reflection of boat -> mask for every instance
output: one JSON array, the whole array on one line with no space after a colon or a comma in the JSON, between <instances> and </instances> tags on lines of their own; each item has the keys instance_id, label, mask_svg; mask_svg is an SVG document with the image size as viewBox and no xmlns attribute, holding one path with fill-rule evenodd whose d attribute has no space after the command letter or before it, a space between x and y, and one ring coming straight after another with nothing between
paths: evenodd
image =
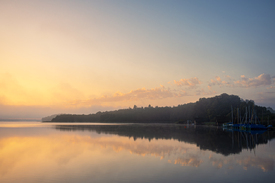
<instances>
[{"instance_id":1,"label":"reflection of boat","mask_svg":"<svg viewBox=\"0 0 275 183\"><path fill-rule=\"evenodd\" d=\"M223 128L223 130L230 132L240 132L252 134L252 135L257 134L262 134L268 130L264 129L252 130L245 130L230 128L232 129L228 128Z\"/></svg>"},{"instance_id":2,"label":"reflection of boat","mask_svg":"<svg viewBox=\"0 0 275 183\"><path fill-rule=\"evenodd\" d=\"M251 130L243 130L232 128L224 128L222 129L228 132L231 132L232 136L232 148L237 146L241 146L242 148L246 148L251 150L253 149L255 154L255 149L258 144L260 144L261 141L263 141L266 143L267 143L267 139L265 138L267 130L265 129L260 129L262 130L257 129Z\"/></svg>"},{"instance_id":3,"label":"reflection of boat","mask_svg":"<svg viewBox=\"0 0 275 183\"><path fill-rule=\"evenodd\" d=\"M259 124L241 124L239 127L240 130L267 130L267 127L263 125Z\"/></svg>"}]
</instances>

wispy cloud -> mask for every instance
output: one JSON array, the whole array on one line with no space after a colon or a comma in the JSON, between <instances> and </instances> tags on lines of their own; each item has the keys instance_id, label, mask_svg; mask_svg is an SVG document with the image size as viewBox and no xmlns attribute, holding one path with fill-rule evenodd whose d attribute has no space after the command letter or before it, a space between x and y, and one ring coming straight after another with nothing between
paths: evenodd
<instances>
[{"instance_id":1,"label":"wispy cloud","mask_svg":"<svg viewBox=\"0 0 275 183\"><path fill-rule=\"evenodd\" d=\"M223 80L218 76L215 77L215 79L211 79L210 83L208 84L208 88L211 88L212 86L227 87L243 87L247 88L265 86L269 86L273 84L274 82L274 77L272 77L268 74L263 74L265 73L253 78L249 78L242 74L238 80L236 80L230 76L225 76L225 80ZM272 86L269 88L273 88Z\"/></svg>"},{"instance_id":2,"label":"wispy cloud","mask_svg":"<svg viewBox=\"0 0 275 183\"><path fill-rule=\"evenodd\" d=\"M222 80L219 76L216 76L215 79L211 79L210 84L209 82L208 87L210 90L212 86L221 86L219 87L225 86L229 86L227 87L233 86L231 82L229 81ZM230 76L226 76L227 79L228 77L228 80L231 80L231 77Z\"/></svg>"},{"instance_id":3,"label":"wispy cloud","mask_svg":"<svg viewBox=\"0 0 275 183\"><path fill-rule=\"evenodd\" d=\"M35 90L31 90L22 86L12 75L5 74L7 75L0 76L0 104L5 105L11 105L46 106L51 106L65 108L88 108L92 106L128 106L132 102L142 103L147 106L149 101L154 101L154 102L162 100L162 101L171 99L176 101L178 97L179 98L187 96L191 96L208 95L213 94L213 91L206 92L202 89L197 88L202 83L198 78L182 79L176 82L178 86L187 86L187 89L196 89L197 91L194 90L190 91L186 91L185 88L179 87L172 87L171 89L162 85L151 89L145 88L140 88L126 92L122 92L110 93L106 95L99 96L93 97L89 97L78 88L69 83L65 82L60 82L56 84L51 87L45 87L45 89Z\"/></svg>"},{"instance_id":4,"label":"wispy cloud","mask_svg":"<svg viewBox=\"0 0 275 183\"><path fill-rule=\"evenodd\" d=\"M196 77L192 77L194 78L186 79L181 79L178 81L174 80L174 83L178 86L186 86L192 88L194 88L198 85L203 83Z\"/></svg>"},{"instance_id":5,"label":"wispy cloud","mask_svg":"<svg viewBox=\"0 0 275 183\"><path fill-rule=\"evenodd\" d=\"M211 90L207 91L206 91L202 88L197 90L196 89L195 94L196 96L205 95L212 95L216 94L216 91Z\"/></svg>"},{"instance_id":6,"label":"wispy cloud","mask_svg":"<svg viewBox=\"0 0 275 183\"><path fill-rule=\"evenodd\" d=\"M264 74L264 73L258 76L259 77L252 78L248 78L243 75L242 75L240 80L235 81L234 84L237 86L250 88L248 87L255 87L271 85L272 83L272 79L270 75L268 74Z\"/></svg>"},{"instance_id":7,"label":"wispy cloud","mask_svg":"<svg viewBox=\"0 0 275 183\"><path fill-rule=\"evenodd\" d=\"M173 89L167 88L161 85L160 87L156 87L151 89L142 88L134 90L131 90L131 91L127 93L117 92L112 95L103 95L103 96L87 100L79 100L73 101L72 100L71 105L102 105L120 102L140 101L145 100L159 100L169 98L179 98L189 96L212 95L217 93L213 90L206 91L202 88L197 90L193 92L186 92L185 90L179 89Z\"/></svg>"},{"instance_id":8,"label":"wispy cloud","mask_svg":"<svg viewBox=\"0 0 275 183\"><path fill-rule=\"evenodd\" d=\"M154 100L167 98L176 97L182 97L187 95L185 91L181 90L180 91L174 90L170 90L170 88L167 88L161 85L160 87L156 87L151 89L142 88L134 90L129 91L131 92L125 93L117 92L114 94L110 96L106 95L96 98L85 101L82 101L83 102L89 104L107 103L111 102L130 101L137 101L143 99ZM80 102L82 102L81 101L77 101Z\"/></svg>"}]
</instances>

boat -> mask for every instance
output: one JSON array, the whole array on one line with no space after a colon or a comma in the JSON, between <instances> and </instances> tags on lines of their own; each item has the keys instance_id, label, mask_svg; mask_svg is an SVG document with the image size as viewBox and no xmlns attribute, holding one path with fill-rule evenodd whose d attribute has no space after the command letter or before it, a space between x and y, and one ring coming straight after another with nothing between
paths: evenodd
<instances>
[{"instance_id":1,"label":"boat","mask_svg":"<svg viewBox=\"0 0 275 183\"><path fill-rule=\"evenodd\" d=\"M229 123L223 123L223 127L226 128L232 127L233 125L233 123L231 122L227 122Z\"/></svg>"},{"instance_id":2,"label":"boat","mask_svg":"<svg viewBox=\"0 0 275 183\"><path fill-rule=\"evenodd\" d=\"M255 111L254 112L254 117L255 121L254 123L250 123L254 120L252 120L253 116L253 114L251 119L249 114L249 116L250 120L248 120L247 119L247 107L246 110L246 118L244 123L240 123L234 124L233 121L233 110L231 105L231 112L232 118L232 122L226 123L223 124L223 127L226 128L234 129L245 130L265 130L272 129L272 125L264 126L266 125L258 124L256 123L256 119L257 117ZM239 114L239 109L237 109L237 110ZM238 117L238 122L239 120L239 115ZM242 121L241 119L240 121ZM247 122L249 121L249 123Z\"/></svg>"},{"instance_id":3,"label":"boat","mask_svg":"<svg viewBox=\"0 0 275 183\"><path fill-rule=\"evenodd\" d=\"M233 124L233 112L232 105L231 107L231 119L232 121L227 123L224 123L223 126L225 128L231 128L236 124Z\"/></svg>"}]
</instances>

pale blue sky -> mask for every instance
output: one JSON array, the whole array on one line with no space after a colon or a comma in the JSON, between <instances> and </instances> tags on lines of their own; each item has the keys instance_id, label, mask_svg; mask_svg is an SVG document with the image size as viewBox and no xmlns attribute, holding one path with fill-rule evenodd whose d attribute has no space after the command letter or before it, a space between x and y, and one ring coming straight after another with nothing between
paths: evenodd
<instances>
[{"instance_id":1,"label":"pale blue sky","mask_svg":"<svg viewBox=\"0 0 275 183\"><path fill-rule=\"evenodd\" d=\"M241 98L255 100L256 104L275 107L275 74L274 70L275 66L275 1L224 1L220 0L204 1L193 0L189 1L120 1L116 0L108 1L7 1L0 2L0 58L1 62L0 77L0 107L10 111L8 115L0 113L0 117L12 117L20 108L28 114L36 108L40 115L52 113L82 112L122 108L135 105L142 106L154 105L163 106L171 106L195 101L202 97L210 97L224 93L239 95Z\"/></svg>"}]
</instances>

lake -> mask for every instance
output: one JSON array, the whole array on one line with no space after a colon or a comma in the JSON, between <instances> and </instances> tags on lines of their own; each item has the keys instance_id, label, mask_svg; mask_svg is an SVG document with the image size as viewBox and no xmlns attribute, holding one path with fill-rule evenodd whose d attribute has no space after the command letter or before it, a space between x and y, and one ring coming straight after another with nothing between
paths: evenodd
<instances>
[{"instance_id":1,"label":"lake","mask_svg":"<svg viewBox=\"0 0 275 183\"><path fill-rule=\"evenodd\" d=\"M51 123L29 122L0 122L0 183L24 182L28 183L75 182L92 182L96 183L131 182L135 183L146 182L150 183L185 182L274 182L275 178L274 164L275 160L275 131L249 132L226 131L220 127L192 126L168 124L127 124L73 123Z\"/></svg>"}]
</instances>

